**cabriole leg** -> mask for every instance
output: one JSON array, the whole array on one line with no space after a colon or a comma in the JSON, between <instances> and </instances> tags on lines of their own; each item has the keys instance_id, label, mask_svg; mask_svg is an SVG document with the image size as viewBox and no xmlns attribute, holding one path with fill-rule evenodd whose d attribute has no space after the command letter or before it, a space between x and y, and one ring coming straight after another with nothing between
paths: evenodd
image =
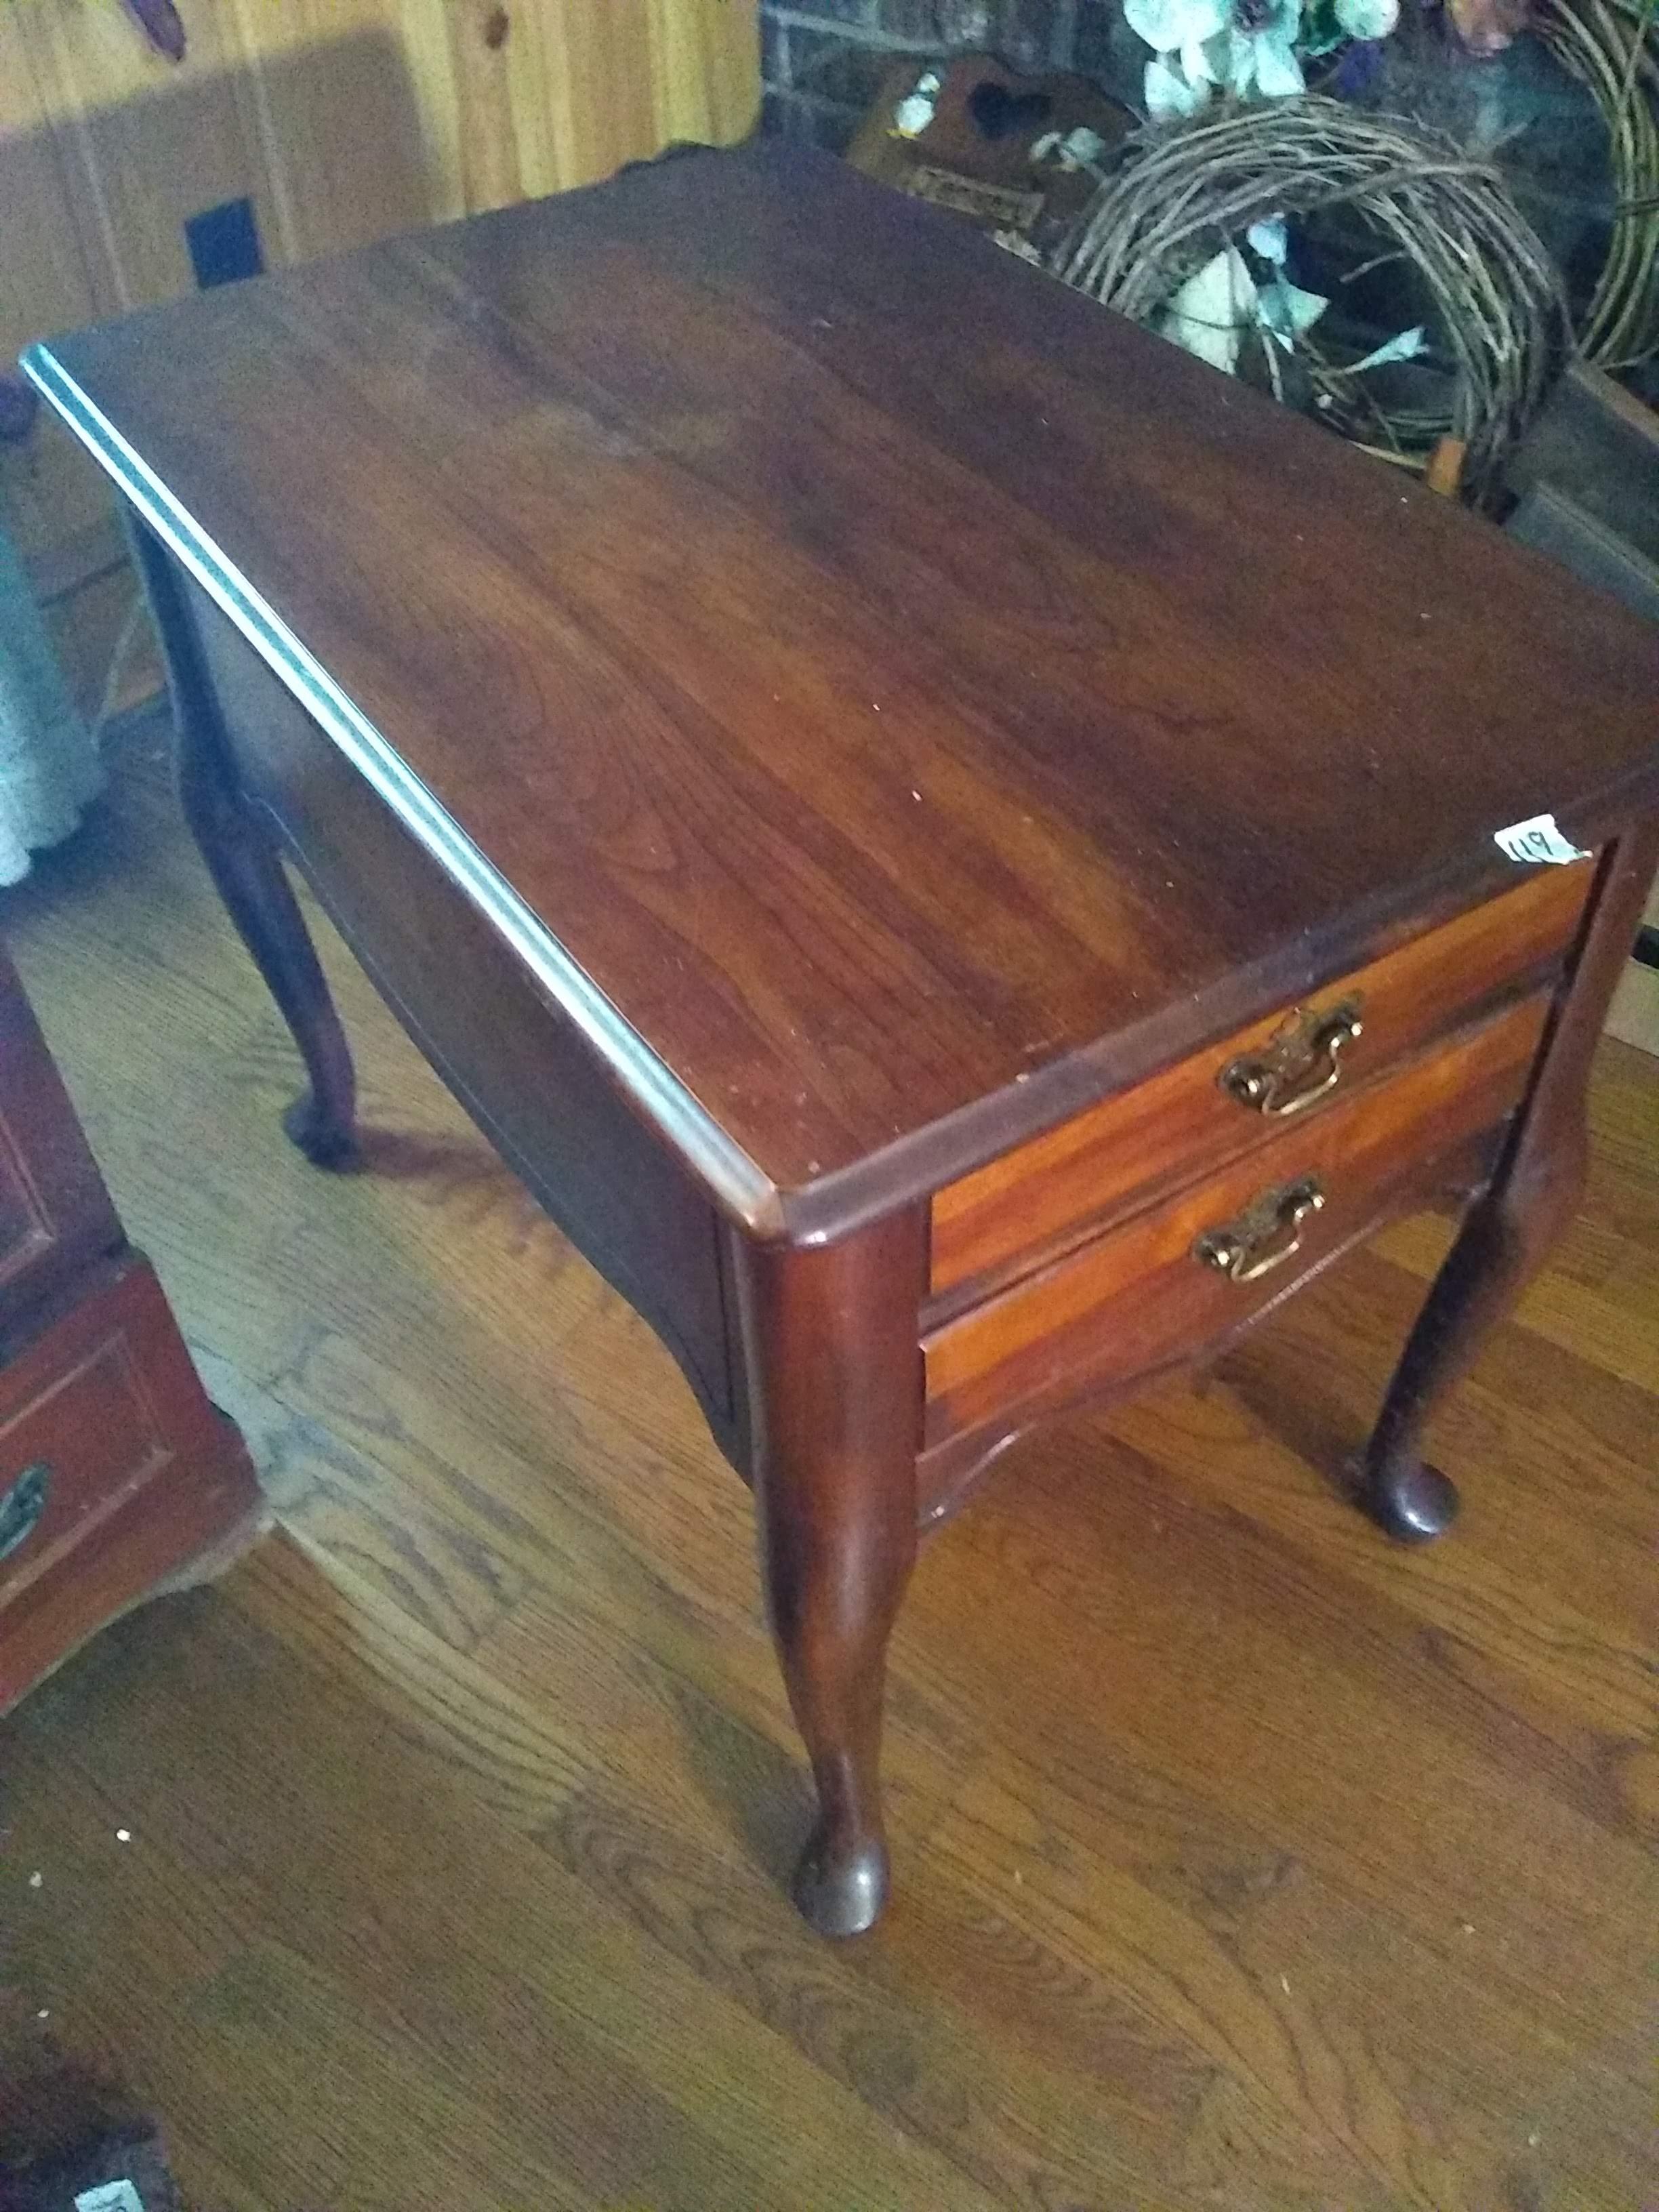
<instances>
[{"instance_id":1,"label":"cabriole leg","mask_svg":"<svg viewBox=\"0 0 1659 2212\"><path fill-rule=\"evenodd\" d=\"M1587 1168L1586 1097L1590 1062L1613 988L1629 955L1659 853L1659 825L1648 824L1620 839L1603 858L1569 984L1491 1187L1472 1209L1409 1337L1359 1469L1358 1503L1389 1534L1404 1542L1423 1541L1441 1533L1456 1515L1457 1492L1446 1477L1422 1459L1421 1442L1426 1422L1447 1390L1473 1364L1489 1333L1507 1316L1580 1205Z\"/></svg>"},{"instance_id":2,"label":"cabriole leg","mask_svg":"<svg viewBox=\"0 0 1659 2212\"><path fill-rule=\"evenodd\" d=\"M793 1712L812 1763L818 1814L795 1876L794 1898L811 1925L824 1936L848 1936L869 1929L881 1911L889 1887L878 1765L887 1642L915 1560L916 1463L923 1393L916 1318L926 1281L925 1218L909 1211L824 1249L743 1246L738 1261L755 1411L754 1462L763 1571L769 1620Z\"/></svg>"},{"instance_id":3,"label":"cabriole leg","mask_svg":"<svg viewBox=\"0 0 1659 2212\"><path fill-rule=\"evenodd\" d=\"M167 665L176 730L177 777L184 813L225 906L295 1041L308 1078L309 1089L285 1111L283 1126L300 1151L319 1168L342 1169L356 1163L355 1078L349 1051L311 938L279 856L275 839L242 796L232 767L212 689L172 561L141 525L131 532Z\"/></svg>"}]
</instances>

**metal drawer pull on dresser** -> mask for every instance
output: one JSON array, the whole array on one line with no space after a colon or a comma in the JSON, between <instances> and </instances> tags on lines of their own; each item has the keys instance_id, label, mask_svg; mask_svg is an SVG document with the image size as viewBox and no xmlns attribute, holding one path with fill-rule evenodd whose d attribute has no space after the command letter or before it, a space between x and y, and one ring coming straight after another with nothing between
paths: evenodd
<instances>
[{"instance_id":1,"label":"metal drawer pull on dresser","mask_svg":"<svg viewBox=\"0 0 1659 2212\"><path fill-rule=\"evenodd\" d=\"M27 1541L44 1515L50 1494L51 1468L46 1462L38 1461L26 1467L0 1498L0 1559L5 1559Z\"/></svg>"},{"instance_id":2,"label":"metal drawer pull on dresser","mask_svg":"<svg viewBox=\"0 0 1659 2212\"><path fill-rule=\"evenodd\" d=\"M1237 1059L1224 1069L1218 1079L1222 1088L1239 1103L1270 1118L1285 1118L1307 1108L1334 1091L1341 1078L1340 1054L1364 1034L1358 999L1346 1000L1327 1015L1314 1012L1291 1021L1259 1056Z\"/></svg>"},{"instance_id":3,"label":"metal drawer pull on dresser","mask_svg":"<svg viewBox=\"0 0 1659 2212\"><path fill-rule=\"evenodd\" d=\"M1226 1275L1234 1283L1247 1284L1258 1280L1281 1267L1302 1249L1301 1225L1308 1215L1325 1207L1325 1194L1316 1178L1308 1176L1291 1184L1263 1192L1230 1225L1202 1233L1193 1246L1194 1255L1201 1263Z\"/></svg>"},{"instance_id":4,"label":"metal drawer pull on dresser","mask_svg":"<svg viewBox=\"0 0 1659 2212\"><path fill-rule=\"evenodd\" d=\"M817 1793L795 1897L825 1934L867 1929L888 1890L878 1766L886 1650L923 1530L1035 1419L1208 1357L1382 1222L1451 1193L1468 1209L1364 1452L1357 1501L1401 1538L1444 1527L1453 1493L1421 1461L1423 1425L1578 1202L1588 1061L1659 854L1659 638L1464 514L923 206L826 157L762 140L204 294L29 350L24 366L125 496L171 672L185 811L228 908L295 1036L312 1087L289 1133L319 1166L352 1157L351 1061L283 861L296 863L435 1069L575 1245L657 1330L755 1499L765 1610ZM1492 833L1550 802L1583 861L1533 871L1504 854ZM1239 516L1259 514L1241 590Z\"/></svg>"}]
</instances>

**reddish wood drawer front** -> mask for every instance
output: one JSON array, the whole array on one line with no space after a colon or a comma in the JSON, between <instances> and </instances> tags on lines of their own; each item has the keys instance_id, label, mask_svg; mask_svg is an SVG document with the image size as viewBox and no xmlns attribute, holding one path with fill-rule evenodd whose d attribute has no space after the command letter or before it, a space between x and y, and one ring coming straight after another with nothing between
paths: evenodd
<instances>
[{"instance_id":1,"label":"reddish wood drawer front","mask_svg":"<svg viewBox=\"0 0 1659 2212\"><path fill-rule=\"evenodd\" d=\"M1592 872L1589 862L1540 872L1515 890L1433 930L1123 1094L1114 1097L938 1193L933 1200L931 1281L935 1293L955 1288L1121 1212L1129 1199L1177 1173L1189 1175L1269 1140L1281 1129L1328 1113L1360 1085L1455 1022L1507 981L1525 976L1567 948L1583 909ZM1340 1076L1326 1097L1284 1121L1262 1114L1220 1087L1223 1071L1261 1053L1284 1024L1305 1013L1315 1018L1358 1000L1362 1030L1335 1062Z\"/></svg>"},{"instance_id":2,"label":"reddish wood drawer front","mask_svg":"<svg viewBox=\"0 0 1659 2212\"><path fill-rule=\"evenodd\" d=\"M0 953L0 1331L14 1341L28 1310L100 1253L114 1249L122 1234L111 1203L15 972Z\"/></svg>"},{"instance_id":3,"label":"reddish wood drawer front","mask_svg":"<svg viewBox=\"0 0 1659 2212\"><path fill-rule=\"evenodd\" d=\"M1394 1078L1282 1133L1218 1172L935 1330L923 1339L927 1386L926 1448L1010 1413L1075 1375L1090 1388L1105 1388L1195 1351L1293 1286L1384 1210L1389 1188L1498 1121L1517 1103L1548 1012L1548 994L1541 992L1413 1062ZM1233 1280L1194 1255L1200 1237L1236 1223L1264 1192L1291 1190L1310 1176L1317 1181L1324 1204L1302 1221L1299 1247L1286 1263L1246 1282Z\"/></svg>"},{"instance_id":4,"label":"reddish wood drawer front","mask_svg":"<svg viewBox=\"0 0 1659 2212\"><path fill-rule=\"evenodd\" d=\"M4 1607L181 1455L223 1451L222 1438L158 1283L147 1263L134 1260L94 1277L83 1301L0 1373L0 1692L4 1687Z\"/></svg>"}]
</instances>

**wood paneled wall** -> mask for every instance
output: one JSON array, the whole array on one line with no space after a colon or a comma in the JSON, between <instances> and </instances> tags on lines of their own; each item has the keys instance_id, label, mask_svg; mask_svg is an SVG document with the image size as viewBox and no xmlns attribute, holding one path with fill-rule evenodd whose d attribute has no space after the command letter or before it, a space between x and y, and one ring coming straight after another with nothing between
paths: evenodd
<instances>
[{"instance_id":1,"label":"wood paneled wall","mask_svg":"<svg viewBox=\"0 0 1659 2212\"><path fill-rule=\"evenodd\" d=\"M0 356L9 359L28 339L183 291L193 282L182 228L188 216L230 198L252 198L268 264L295 261L411 227L589 182L678 138L727 143L746 134L756 116L759 70L755 0L179 0L188 52L176 65L154 51L120 0L0 0ZM0 483L7 518L32 552L62 546L97 526L107 506L98 479L56 434L44 428L24 454L9 456Z\"/></svg>"}]
</instances>

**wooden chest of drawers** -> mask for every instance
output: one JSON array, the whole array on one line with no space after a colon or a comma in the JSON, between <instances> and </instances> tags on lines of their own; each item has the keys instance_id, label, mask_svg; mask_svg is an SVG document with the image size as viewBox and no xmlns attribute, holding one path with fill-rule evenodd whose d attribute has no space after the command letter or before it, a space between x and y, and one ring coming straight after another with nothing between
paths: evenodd
<instances>
[{"instance_id":1,"label":"wooden chest of drawers","mask_svg":"<svg viewBox=\"0 0 1659 2212\"><path fill-rule=\"evenodd\" d=\"M0 1713L106 1621L144 1598L203 1579L228 1562L264 1524L258 1490L235 1428L208 1403L153 1269L130 1247L14 969L0 951Z\"/></svg>"}]
</instances>

